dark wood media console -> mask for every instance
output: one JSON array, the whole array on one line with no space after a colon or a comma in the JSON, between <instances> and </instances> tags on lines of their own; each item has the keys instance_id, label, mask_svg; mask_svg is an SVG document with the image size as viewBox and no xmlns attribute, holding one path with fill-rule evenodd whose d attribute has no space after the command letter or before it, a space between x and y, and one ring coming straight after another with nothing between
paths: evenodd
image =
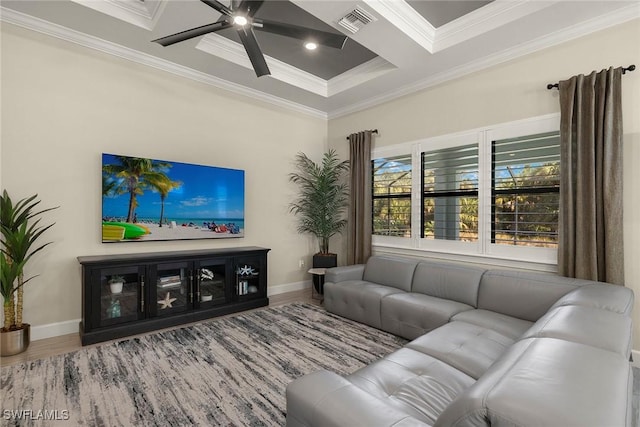
<instances>
[{"instance_id":1,"label":"dark wood media console","mask_svg":"<svg viewBox=\"0 0 640 427\"><path fill-rule=\"evenodd\" d=\"M119 338L259 307L268 305L267 290L267 254L270 249L255 247L240 247L238 248L163 252L139 254L126 254L77 257L83 271L81 339L83 345Z\"/></svg>"}]
</instances>

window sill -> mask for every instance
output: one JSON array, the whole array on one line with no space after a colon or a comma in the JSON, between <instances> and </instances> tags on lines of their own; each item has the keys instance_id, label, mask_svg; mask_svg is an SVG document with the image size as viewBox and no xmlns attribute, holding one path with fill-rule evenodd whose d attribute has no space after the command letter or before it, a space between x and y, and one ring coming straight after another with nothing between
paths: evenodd
<instances>
[{"instance_id":1,"label":"window sill","mask_svg":"<svg viewBox=\"0 0 640 427\"><path fill-rule=\"evenodd\" d=\"M494 256L485 254L475 254L426 249L422 248L417 248L391 244L379 243L373 243L373 252L377 255L401 255L429 259L447 261L470 263L485 267L496 268L506 268L527 270L539 272L544 272L557 273L557 264L547 262Z\"/></svg>"}]
</instances>

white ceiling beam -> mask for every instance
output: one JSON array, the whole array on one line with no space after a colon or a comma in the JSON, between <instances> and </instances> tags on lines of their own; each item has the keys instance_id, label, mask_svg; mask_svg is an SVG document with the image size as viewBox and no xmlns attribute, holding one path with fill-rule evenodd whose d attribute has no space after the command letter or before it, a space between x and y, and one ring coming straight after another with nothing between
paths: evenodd
<instances>
[{"instance_id":1,"label":"white ceiling beam","mask_svg":"<svg viewBox=\"0 0 640 427\"><path fill-rule=\"evenodd\" d=\"M541 1L521 0L517 1L511 0L496 0L436 29L435 38L432 53L440 51L471 39L551 6L558 1L545 0Z\"/></svg>"},{"instance_id":2,"label":"white ceiling beam","mask_svg":"<svg viewBox=\"0 0 640 427\"><path fill-rule=\"evenodd\" d=\"M76 3L89 8L150 31L153 30L166 5L166 0L147 0L143 1L137 0L70 0Z\"/></svg>"}]
</instances>

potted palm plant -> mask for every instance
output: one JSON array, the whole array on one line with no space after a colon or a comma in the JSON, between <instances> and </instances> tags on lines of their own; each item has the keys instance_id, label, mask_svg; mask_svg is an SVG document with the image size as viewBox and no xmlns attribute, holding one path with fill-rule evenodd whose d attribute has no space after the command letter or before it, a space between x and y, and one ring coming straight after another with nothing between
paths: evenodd
<instances>
[{"instance_id":1,"label":"potted palm plant","mask_svg":"<svg viewBox=\"0 0 640 427\"><path fill-rule=\"evenodd\" d=\"M35 277L24 278L24 269L31 257L43 249L52 242L46 243L36 247L35 244L44 232L54 225L40 226L40 215L57 207L37 211L33 211L40 202L35 195L21 200L14 204L5 189L0 199L1 241L0 267L1 271L0 277L1 281L0 291L3 299L4 317L4 323L0 333L0 356L7 356L20 353L26 350L30 341L30 325L22 322L23 310L23 288L26 283Z\"/></svg>"},{"instance_id":2,"label":"potted palm plant","mask_svg":"<svg viewBox=\"0 0 640 427\"><path fill-rule=\"evenodd\" d=\"M345 174L349 168L349 161L340 161L335 150L330 150L324 154L322 161L318 164L311 160L303 153L298 153L295 159L295 164L297 171L289 175L290 181L299 185L299 195L290 205L290 211L299 217L298 233L311 233L318 238L319 250L313 257L313 268L325 268L337 266L337 254L329 252L329 241L332 236L341 232L347 222L344 216L348 205L348 188L345 178Z\"/></svg>"}]
</instances>

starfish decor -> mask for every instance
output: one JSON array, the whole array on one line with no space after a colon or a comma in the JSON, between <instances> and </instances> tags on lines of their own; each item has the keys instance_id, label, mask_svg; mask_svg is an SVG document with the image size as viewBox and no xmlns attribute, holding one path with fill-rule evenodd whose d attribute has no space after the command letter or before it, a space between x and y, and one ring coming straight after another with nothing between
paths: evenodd
<instances>
[{"instance_id":1,"label":"starfish decor","mask_svg":"<svg viewBox=\"0 0 640 427\"><path fill-rule=\"evenodd\" d=\"M172 303L178 298L171 298L170 293L168 291L164 299L165 300L158 300L157 303L161 305L160 309L172 308Z\"/></svg>"},{"instance_id":2,"label":"starfish decor","mask_svg":"<svg viewBox=\"0 0 640 427\"><path fill-rule=\"evenodd\" d=\"M255 270L251 267L247 265L243 266L245 267L238 268L238 274L240 274L242 276L246 275L250 275L254 274Z\"/></svg>"}]
</instances>

